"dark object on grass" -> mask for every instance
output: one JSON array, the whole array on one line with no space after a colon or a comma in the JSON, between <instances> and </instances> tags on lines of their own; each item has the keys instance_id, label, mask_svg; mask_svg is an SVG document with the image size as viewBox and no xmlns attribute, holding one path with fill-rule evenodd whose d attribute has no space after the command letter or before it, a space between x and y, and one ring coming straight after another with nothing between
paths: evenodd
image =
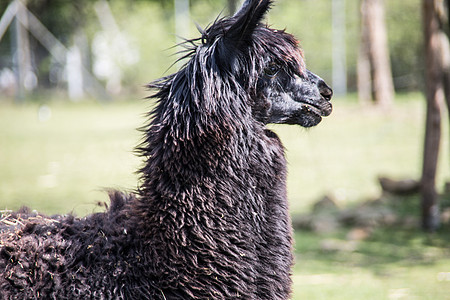
<instances>
[{"instance_id":1,"label":"dark object on grass","mask_svg":"<svg viewBox=\"0 0 450 300\"><path fill-rule=\"evenodd\" d=\"M420 189L420 182L412 179L396 180L385 177L379 177L378 179L383 191L396 195L407 195L419 193Z\"/></svg>"},{"instance_id":2,"label":"dark object on grass","mask_svg":"<svg viewBox=\"0 0 450 300\"><path fill-rule=\"evenodd\" d=\"M302 53L295 38L284 31L273 30L260 23L272 2L268 0L248 0L234 17L219 19L203 32L201 38L185 42L187 63L179 72L148 85L157 92L151 97L157 100L157 106L150 114L151 122L144 128L145 140L138 150L146 162L141 171L141 185L136 193L128 195L116 191L110 192L111 204L107 211L78 219L71 216L48 218L40 216L29 217L27 212L12 214L4 217L2 233L0 237L0 299L279 299L288 299L291 291L290 269L292 264L291 244L292 240L285 185L286 170L283 147L276 134L264 127L268 123L298 124L307 127L314 126L331 113L331 89L318 77L305 68Z\"/></svg>"}]
</instances>

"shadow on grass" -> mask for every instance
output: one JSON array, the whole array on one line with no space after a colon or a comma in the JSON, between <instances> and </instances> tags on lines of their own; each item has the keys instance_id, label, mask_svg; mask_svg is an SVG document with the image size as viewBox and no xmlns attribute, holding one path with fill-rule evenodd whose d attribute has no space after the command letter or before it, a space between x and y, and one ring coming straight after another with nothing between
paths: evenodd
<instances>
[{"instance_id":1,"label":"shadow on grass","mask_svg":"<svg viewBox=\"0 0 450 300\"><path fill-rule=\"evenodd\" d=\"M363 228L369 233L361 238L353 239L350 233L357 227L340 227L331 232L325 233L319 233L311 231L295 230L295 237L296 242L295 249L298 264L306 271L303 267L310 267L312 272L326 272L339 273L339 269L362 268L377 275L382 275L392 268L406 268L414 266L430 266L438 264L443 260L450 260L450 223L445 223L437 233L425 233L417 226L381 226L370 228ZM396 212L399 219L412 217L418 220L419 206L420 200L417 196L400 198L387 202L392 210ZM443 208L449 208L448 201L446 197L441 202Z\"/></svg>"},{"instance_id":2,"label":"shadow on grass","mask_svg":"<svg viewBox=\"0 0 450 300\"><path fill-rule=\"evenodd\" d=\"M377 276L384 276L389 275L389 270L395 268L401 268L438 265L441 261L450 258L450 237L448 227L435 234L426 234L418 230L410 230L390 228L377 228L368 239L360 241L350 241L346 239L347 230L341 230L332 234L322 235L310 232L297 231L295 234L296 244L295 250L297 263L303 271L314 273L339 273L346 270L365 269ZM324 245L331 242L340 245L339 249L330 249Z\"/></svg>"}]
</instances>

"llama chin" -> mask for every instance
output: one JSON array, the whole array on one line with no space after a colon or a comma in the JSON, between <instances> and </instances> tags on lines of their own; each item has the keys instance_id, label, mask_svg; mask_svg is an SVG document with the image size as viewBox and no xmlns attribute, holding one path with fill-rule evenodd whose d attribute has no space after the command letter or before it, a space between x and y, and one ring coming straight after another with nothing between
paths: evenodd
<instances>
[{"instance_id":1,"label":"llama chin","mask_svg":"<svg viewBox=\"0 0 450 300\"><path fill-rule=\"evenodd\" d=\"M0 299L260 299L289 299L291 291L292 235L286 192L286 164L283 145L277 135L266 128L267 123L296 124L306 127L314 126L331 113L331 90L320 77L307 70L297 41L291 34L265 26L262 20L272 4L271 0L247 0L234 16L218 19L201 33L201 38L187 41L186 64L176 73L149 84L156 104L143 131L145 140L136 148L143 159L139 188L132 194L110 191L111 204L106 211L79 218L70 215L48 217L25 210L3 216L0 225Z\"/></svg>"}]
</instances>

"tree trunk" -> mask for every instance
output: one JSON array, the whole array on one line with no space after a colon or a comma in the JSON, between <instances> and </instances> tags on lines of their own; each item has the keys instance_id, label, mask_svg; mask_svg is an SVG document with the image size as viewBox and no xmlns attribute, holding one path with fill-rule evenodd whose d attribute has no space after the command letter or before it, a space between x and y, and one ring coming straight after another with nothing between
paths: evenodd
<instances>
[{"instance_id":1,"label":"tree trunk","mask_svg":"<svg viewBox=\"0 0 450 300\"><path fill-rule=\"evenodd\" d=\"M360 102L365 104L372 101L372 83L370 55L369 52L370 46L369 42L368 19L368 10L366 7L366 1L362 1L360 15L361 13L360 34L360 41L358 57L357 64L357 81L358 97Z\"/></svg>"},{"instance_id":2,"label":"tree trunk","mask_svg":"<svg viewBox=\"0 0 450 300\"><path fill-rule=\"evenodd\" d=\"M14 55L16 80L17 84L16 100L20 102L24 101L27 91L31 91L35 86L34 80L35 76L31 63L31 55L29 41L29 36L25 26L27 19L26 9L24 5L18 5L18 8L14 22L15 26L15 30L13 35L15 40L14 47L15 52Z\"/></svg>"},{"instance_id":3,"label":"tree trunk","mask_svg":"<svg viewBox=\"0 0 450 300\"><path fill-rule=\"evenodd\" d=\"M426 127L424 151L423 166L421 185L422 199L422 226L425 231L435 231L439 226L439 210L438 195L436 191L436 179L437 165L440 145L441 125L440 107L439 106L438 99L443 98L442 90L441 90L430 96L434 98L427 101Z\"/></svg>"},{"instance_id":4,"label":"tree trunk","mask_svg":"<svg viewBox=\"0 0 450 300\"><path fill-rule=\"evenodd\" d=\"M384 107L388 107L392 104L394 96L394 92L392 76L387 39L387 32L385 23L384 4L384 0L369 0L369 11L371 11L372 16L369 27L371 43L371 48L370 50L373 69L373 86L375 101L380 105Z\"/></svg>"},{"instance_id":5,"label":"tree trunk","mask_svg":"<svg viewBox=\"0 0 450 300\"><path fill-rule=\"evenodd\" d=\"M333 93L337 96L345 96L347 93L347 84L346 51L346 27L345 4L345 0L332 0L332 70L332 75Z\"/></svg>"},{"instance_id":6,"label":"tree trunk","mask_svg":"<svg viewBox=\"0 0 450 300\"><path fill-rule=\"evenodd\" d=\"M442 54L442 34L436 8L439 0L423 0L423 17L425 45L425 61L426 91L427 107L426 124L422 178L422 225L424 230L429 231L435 231L439 226L439 210L438 197L435 185L438 157L440 144L441 128L441 104L444 100Z\"/></svg>"},{"instance_id":7,"label":"tree trunk","mask_svg":"<svg viewBox=\"0 0 450 300\"><path fill-rule=\"evenodd\" d=\"M361 99L367 98L367 83L365 86L363 81L367 81L367 71L363 70L366 57L366 51L370 62L370 74L372 79L371 92L377 105L387 108L392 104L394 96L394 89L390 64L389 52L387 40L387 32L385 23L384 4L384 0L362 0L361 7L361 42L360 57L360 64L358 71L361 69L361 74L357 75L362 77L359 79L362 90L360 96Z\"/></svg>"},{"instance_id":8,"label":"tree trunk","mask_svg":"<svg viewBox=\"0 0 450 300\"><path fill-rule=\"evenodd\" d=\"M449 39L450 35L450 5L449 0L441 1L440 11L441 11L440 15L441 37L441 54L443 73L443 86L446 102L447 107L447 111L449 115L448 121L450 122L450 43Z\"/></svg>"},{"instance_id":9,"label":"tree trunk","mask_svg":"<svg viewBox=\"0 0 450 300\"><path fill-rule=\"evenodd\" d=\"M442 64L443 68L443 86L446 103L448 116L448 120L450 123L450 45L449 38L448 34L442 34L442 52L441 50L443 62ZM448 19L447 18L447 28L449 24Z\"/></svg>"}]
</instances>

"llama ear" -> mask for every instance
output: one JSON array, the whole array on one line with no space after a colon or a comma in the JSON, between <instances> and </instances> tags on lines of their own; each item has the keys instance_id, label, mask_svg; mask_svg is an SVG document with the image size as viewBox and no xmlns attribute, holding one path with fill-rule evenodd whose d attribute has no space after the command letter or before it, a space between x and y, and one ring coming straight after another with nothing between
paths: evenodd
<instances>
[{"instance_id":1,"label":"llama ear","mask_svg":"<svg viewBox=\"0 0 450 300\"><path fill-rule=\"evenodd\" d=\"M232 18L230 19L235 21L234 22L229 29L226 34L226 38L238 43L249 40L255 29L271 6L273 0L246 0L243 4L239 11L238 10Z\"/></svg>"}]
</instances>

